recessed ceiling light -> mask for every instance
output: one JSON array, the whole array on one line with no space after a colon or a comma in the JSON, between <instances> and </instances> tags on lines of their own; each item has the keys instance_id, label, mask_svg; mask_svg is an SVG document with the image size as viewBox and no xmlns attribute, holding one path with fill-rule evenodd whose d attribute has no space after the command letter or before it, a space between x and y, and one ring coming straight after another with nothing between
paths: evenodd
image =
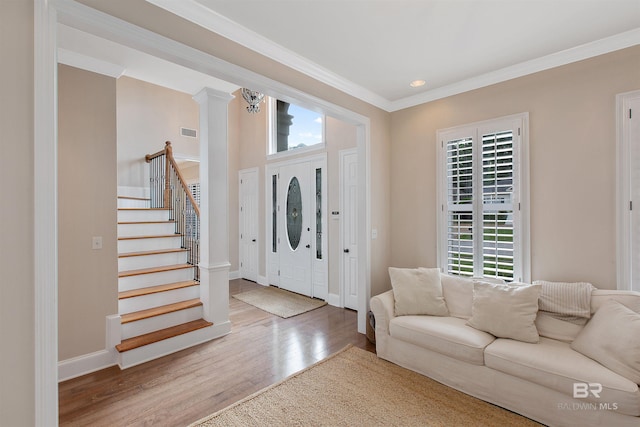
<instances>
[{"instance_id":1,"label":"recessed ceiling light","mask_svg":"<svg viewBox=\"0 0 640 427\"><path fill-rule=\"evenodd\" d=\"M425 85L426 82L423 80L415 80L410 83L410 86L415 88L416 87L420 87L424 85Z\"/></svg>"}]
</instances>

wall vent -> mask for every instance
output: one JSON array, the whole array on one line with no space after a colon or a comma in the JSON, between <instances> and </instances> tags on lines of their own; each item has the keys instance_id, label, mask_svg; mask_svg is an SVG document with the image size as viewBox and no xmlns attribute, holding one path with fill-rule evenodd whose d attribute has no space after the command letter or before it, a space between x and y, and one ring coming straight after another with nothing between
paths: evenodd
<instances>
[{"instance_id":1,"label":"wall vent","mask_svg":"<svg viewBox=\"0 0 640 427\"><path fill-rule=\"evenodd\" d=\"M181 136L193 138L196 138L197 136L197 131L198 130L181 127L180 130L180 132Z\"/></svg>"}]
</instances>

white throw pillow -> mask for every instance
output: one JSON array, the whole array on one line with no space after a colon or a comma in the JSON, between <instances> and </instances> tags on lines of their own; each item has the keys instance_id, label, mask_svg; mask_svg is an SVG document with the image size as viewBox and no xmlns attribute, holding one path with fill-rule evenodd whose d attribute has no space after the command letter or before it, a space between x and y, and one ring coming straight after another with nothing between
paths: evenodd
<instances>
[{"instance_id":1,"label":"white throw pillow","mask_svg":"<svg viewBox=\"0 0 640 427\"><path fill-rule=\"evenodd\" d=\"M450 316L465 319L469 319L472 314L473 292L473 280L442 273L441 280L443 294Z\"/></svg>"},{"instance_id":2,"label":"white throw pillow","mask_svg":"<svg viewBox=\"0 0 640 427\"><path fill-rule=\"evenodd\" d=\"M389 267L389 273L393 290L395 303L395 316L410 315L423 315L448 316L448 310L443 296L440 276L440 272L438 268L421 268L413 269Z\"/></svg>"},{"instance_id":3,"label":"white throw pillow","mask_svg":"<svg viewBox=\"0 0 640 427\"><path fill-rule=\"evenodd\" d=\"M613 371L640 385L640 315L617 301L609 300L602 305L571 344L571 348L596 361Z\"/></svg>"},{"instance_id":4,"label":"white throw pillow","mask_svg":"<svg viewBox=\"0 0 640 427\"><path fill-rule=\"evenodd\" d=\"M484 331L501 338L508 338L531 343L539 343L539 336L535 324L538 307L538 300L541 289L541 285L531 285L519 284L515 286L509 285L502 285L477 282L474 285L472 316L466 324L472 327Z\"/></svg>"}]
</instances>

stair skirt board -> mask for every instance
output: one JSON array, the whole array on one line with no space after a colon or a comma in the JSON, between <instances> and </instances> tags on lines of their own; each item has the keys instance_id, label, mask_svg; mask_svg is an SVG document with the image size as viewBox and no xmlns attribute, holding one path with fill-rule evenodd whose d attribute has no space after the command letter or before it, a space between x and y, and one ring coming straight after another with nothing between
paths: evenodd
<instances>
[{"instance_id":1,"label":"stair skirt board","mask_svg":"<svg viewBox=\"0 0 640 427\"><path fill-rule=\"evenodd\" d=\"M171 221L160 221L158 222L126 222L117 224L117 229L118 237L126 237L144 235L166 235L175 233L175 222Z\"/></svg>"},{"instance_id":2,"label":"stair skirt board","mask_svg":"<svg viewBox=\"0 0 640 427\"><path fill-rule=\"evenodd\" d=\"M126 254L121 254L118 259L118 270L123 271L149 268L168 265L183 264L187 262L188 252L186 249L180 249L182 250L169 252L136 256L121 256Z\"/></svg>"},{"instance_id":3,"label":"stair skirt board","mask_svg":"<svg viewBox=\"0 0 640 427\"><path fill-rule=\"evenodd\" d=\"M129 222L152 221L168 221L170 216L171 211L167 209L160 209L156 208L152 209L148 208L118 208L117 215L118 222Z\"/></svg>"},{"instance_id":4,"label":"stair skirt board","mask_svg":"<svg viewBox=\"0 0 640 427\"><path fill-rule=\"evenodd\" d=\"M181 246L181 235L170 233L169 235L151 236L133 236L133 238L118 238L118 253L126 253L131 252L178 248Z\"/></svg>"},{"instance_id":5,"label":"stair skirt board","mask_svg":"<svg viewBox=\"0 0 640 427\"><path fill-rule=\"evenodd\" d=\"M127 351L118 353L118 365L123 369L135 366L173 353L226 335L231 332L231 327L230 320L222 323L217 324L150 344Z\"/></svg>"},{"instance_id":6,"label":"stair skirt board","mask_svg":"<svg viewBox=\"0 0 640 427\"><path fill-rule=\"evenodd\" d=\"M134 275L126 277L120 277L118 281L120 292L147 287L162 285L168 283L172 283L184 281L193 280L194 276L194 267L189 265L189 268L185 268L146 274Z\"/></svg>"},{"instance_id":7,"label":"stair skirt board","mask_svg":"<svg viewBox=\"0 0 640 427\"><path fill-rule=\"evenodd\" d=\"M140 320L122 324L122 340L153 332L196 320L203 317L203 313L202 306L199 306L160 315Z\"/></svg>"},{"instance_id":8,"label":"stair skirt board","mask_svg":"<svg viewBox=\"0 0 640 427\"><path fill-rule=\"evenodd\" d=\"M135 312L187 300L196 299L200 297L200 290L198 285L186 287L160 292L122 299L119 298L118 305L120 315Z\"/></svg>"}]
</instances>

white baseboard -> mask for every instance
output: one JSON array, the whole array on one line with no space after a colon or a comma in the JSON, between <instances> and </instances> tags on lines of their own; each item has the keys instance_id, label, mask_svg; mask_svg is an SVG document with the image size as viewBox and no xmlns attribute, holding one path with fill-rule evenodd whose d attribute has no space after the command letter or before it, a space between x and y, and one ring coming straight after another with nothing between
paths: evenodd
<instances>
[{"instance_id":1,"label":"white baseboard","mask_svg":"<svg viewBox=\"0 0 640 427\"><path fill-rule=\"evenodd\" d=\"M106 330L105 349L58 362L58 381L61 382L100 370L112 366L117 365L117 352L114 346L121 342L121 321L119 315L111 315L106 317Z\"/></svg>"},{"instance_id":2,"label":"white baseboard","mask_svg":"<svg viewBox=\"0 0 640 427\"><path fill-rule=\"evenodd\" d=\"M112 366L117 365L117 363L113 356L112 352L105 350L101 350L96 352L84 355L61 361L58 364L58 381L61 382L100 370Z\"/></svg>"},{"instance_id":3,"label":"white baseboard","mask_svg":"<svg viewBox=\"0 0 640 427\"><path fill-rule=\"evenodd\" d=\"M329 305L342 308L342 306L340 303L340 296L339 294L335 294L329 293L326 300Z\"/></svg>"},{"instance_id":4,"label":"white baseboard","mask_svg":"<svg viewBox=\"0 0 640 427\"><path fill-rule=\"evenodd\" d=\"M241 278L239 269L235 271L230 271L229 274L229 280L233 280Z\"/></svg>"},{"instance_id":5,"label":"white baseboard","mask_svg":"<svg viewBox=\"0 0 640 427\"><path fill-rule=\"evenodd\" d=\"M259 275L257 283L263 286L267 286L269 285L267 277Z\"/></svg>"}]
</instances>

